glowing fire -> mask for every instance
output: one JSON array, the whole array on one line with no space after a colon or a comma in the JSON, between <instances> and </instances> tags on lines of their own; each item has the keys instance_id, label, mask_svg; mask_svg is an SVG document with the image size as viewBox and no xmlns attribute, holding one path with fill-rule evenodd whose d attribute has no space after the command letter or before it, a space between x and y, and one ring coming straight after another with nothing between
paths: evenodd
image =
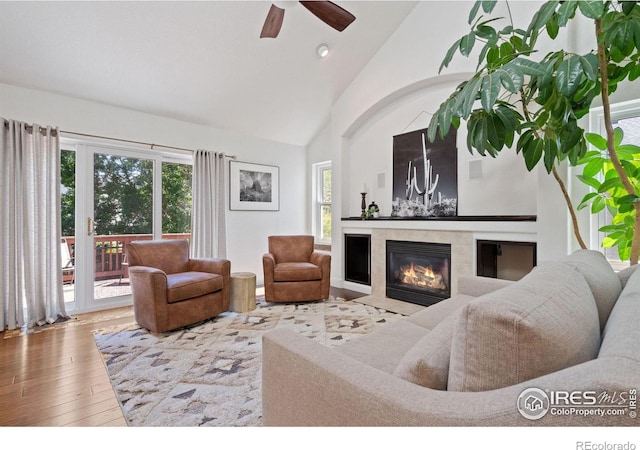
<instances>
[{"instance_id":1,"label":"glowing fire","mask_svg":"<svg viewBox=\"0 0 640 450\"><path fill-rule=\"evenodd\" d=\"M424 266L412 263L408 266L403 266L399 269L401 274L400 279L401 283L419 287L440 290L445 290L447 289L444 278L441 273L434 272L431 266Z\"/></svg>"}]
</instances>

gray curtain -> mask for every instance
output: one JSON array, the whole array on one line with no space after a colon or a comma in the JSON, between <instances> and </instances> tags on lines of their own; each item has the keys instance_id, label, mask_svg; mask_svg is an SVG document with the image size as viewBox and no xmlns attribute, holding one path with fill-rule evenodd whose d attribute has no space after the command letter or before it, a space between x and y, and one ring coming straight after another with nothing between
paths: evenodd
<instances>
[{"instance_id":1,"label":"gray curtain","mask_svg":"<svg viewBox=\"0 0 640 450\"><path fill-rule=\"evenodd\" d=\"M62 281L60 203L60 151L58 130L0 118L2 123L0 141L0 158L1 162L0 195L2 210L0 217L0 252L2 264L0 270L0 330L36 326L68 318L65 310Z\"/></svg>"},{"instance_id":2,"label":"gray curtain","mask_svg":"<svg viewBox=\"0 0 640 450\"><path fill-rule=\"evenodd\" d=\"M225 154L201 150L194 152L192 186L193 205L192 217L191 256L198 258L226 258L225 181Z\"/></svg>"}]
</instances>

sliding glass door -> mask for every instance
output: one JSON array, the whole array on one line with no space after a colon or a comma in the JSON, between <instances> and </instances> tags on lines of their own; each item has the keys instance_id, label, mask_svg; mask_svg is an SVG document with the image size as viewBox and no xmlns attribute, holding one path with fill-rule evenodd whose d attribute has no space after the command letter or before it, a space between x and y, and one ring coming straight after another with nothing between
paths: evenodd
<instances>
[{"instance_id":1,"label":"sliding glass door","mask_svg":"<svg viewBox=\"0 0 640 450\"><path fill-rule=\"evenodd\" d=\"M68 309L83 311L96 310L131 304L131 293L125 247L129 241L171 238L190 238L191 183L191 158L187 156L159 154L141 150L65 141L63 147L68 160L62 164L63 182L63 243L68 245L73 261L73 280L67 280L65 291ZM71 160L75 166L75 178L68 176ZM73 230L68 224L65 229L64 223L74 223ZM74 213L73 221L69 216L72 209ZM73 189L65 186L73 184Z\"/></svg>"}]
</instances>

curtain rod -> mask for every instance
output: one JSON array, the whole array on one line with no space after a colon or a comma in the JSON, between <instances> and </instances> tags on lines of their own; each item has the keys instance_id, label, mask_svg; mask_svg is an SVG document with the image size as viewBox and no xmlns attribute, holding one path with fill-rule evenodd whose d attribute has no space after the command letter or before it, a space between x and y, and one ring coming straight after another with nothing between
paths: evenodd
<instances>
[{"instance_id":1,"label":"curtain rod","mask_svg":"<svg viewBox=\"0 0 640 450\"><path fill-rule=\"evenodd\" d=\"M149 146L152 150L156 147L161 148L178 150L182 151L195 152L195 150L171 146L164 145L124 139L95 135L64 130L60 130L61 133L70 134L80 136L111 140L122 142L130 143ZM226 158L236 159L236 155L225 155Z\"/></svg>"},{"instance_id":2,"label":"curtain rod","mask_svg":"<svg viewBox=\"0 0 640 450\"><path fill-rule=\"evenodd\" d=\"M157 147L158 148L170 149L191 152L192 154L195 150L177 147L144 142L125 139L102 136L89 134L70 131L63 130L59 130L52 128L52 132L60 131L59 133L69 134L73 135L103 139L149 146L152 150ZM225 155L226 158L236 159L236 155ZM27 130L28 128L31 132L33 128L31 125L27 125ZM9 122L5 118L4 125L7 126ZM43 127L39 127L41 132L47 129Z\"/></svg>"}]
</instances>

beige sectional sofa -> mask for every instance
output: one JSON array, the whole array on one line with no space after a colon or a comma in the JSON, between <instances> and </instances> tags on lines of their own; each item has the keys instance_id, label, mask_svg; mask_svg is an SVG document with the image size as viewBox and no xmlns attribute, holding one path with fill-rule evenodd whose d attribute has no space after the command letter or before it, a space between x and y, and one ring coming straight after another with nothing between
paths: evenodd
<instances>
[{"instance_id":1,"label":"beige sectional sofa","mask_svg":"<svg viewBox=\"0 0 640 450\"><path fill-rule=\"evenodd\" d=\"M265 334L263 342L263 423L268 426L562 426L570 425L637 426L640 422L636 417L636 389L640 388L640 275L635 266L616 274L600 252L581 250L559 261L541 264L519 282L513 282L477 277L460 279L457 295L335 348L325 347L289 329L278 329Z\"/></svg>"}]
</instances>

